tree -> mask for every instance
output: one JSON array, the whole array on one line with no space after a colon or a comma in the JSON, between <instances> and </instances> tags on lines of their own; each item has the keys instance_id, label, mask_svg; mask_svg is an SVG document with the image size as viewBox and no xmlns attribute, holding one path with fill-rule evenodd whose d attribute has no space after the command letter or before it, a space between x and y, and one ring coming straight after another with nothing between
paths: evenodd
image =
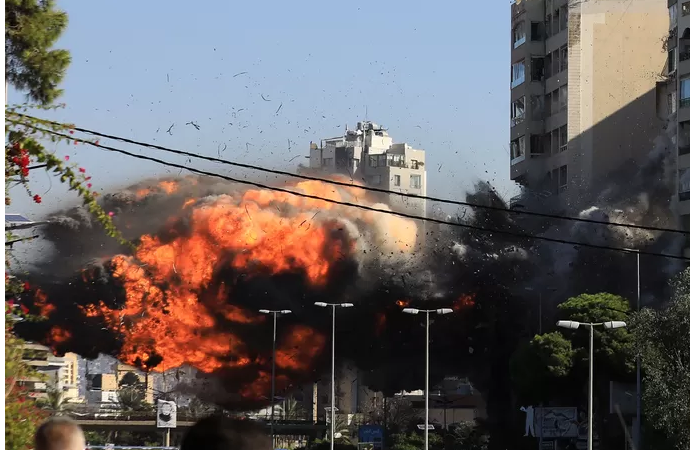
<instances>
[{"instance_id":1,"label":"tree","mask_svg":"<svg viewBox=\"0 0 690 450\"><path fill-rule=\"evenodd\" d=\"M519 402L525 404L578 405L581 410L586 410L589 358L589 334L584 330L554 332L535 337L527 344L522 345L511 359L511 379ZM603 413L609 409L609 381L631 381L635 366L633 337L627 329L608 330L597 326L594 333L594 354L595 364L594 395L595 425L600 431L600 438L606 440L605 431L608 427L609 414ZM594 294L583 294L569 299L558 306L559 318L586 323L598 323L614 320L628 321L630 308L627 299L607 293Z\"/></svg>"},{"instance_id":2,"label":"tree","mask_svg":"<svg viewBox=\"0 0 690 450\"><path fill-rule=\"evenodd\" d=\"M54 0L7 0L5 4L6 56L6 80L20 90L26 91L29 99L42 105L49 105L63 92L58 87L64 77L67 68L71 61L69 51L52 48L64 31L68 22L67 13L56 9Z\"/></svg>"},{"instance_id":3,"label":"tree","mask_svg":"<svg viewBox=\"0 0 690 450\"><path fill-rule=\"evenodd\" d=\"M23 360L23 341L15 336L12 332L11 324L21 312L15 311L15 305L11 302L7 303L5 313L5 429L5 448L9 450L22 450L32 447L35 430L48 415L38 407L25 388L21 384L21 380L31 376L38 376ZM6 283L16 291L17 287L6 277Z\"/></svg>"},{"instance_id":4,"label":"tree","mask_svg":"<svg viewBox=\"0 0 690 450\"><path fill-rule=\"evenodd\" d=\"M566 339L559 331L536 336L528 343L522 345L516 352L510 362L511 377L519 398L523 402L534 404L546 402L561 391L572 369L575 354L571 341Z\"/></svg>"},{"instance_id":5,"label":"tree","mask_svg":"<svg viewBox=\"0 0 690 450\"><path fill-rule=\"evenodd\" d=\"M488 446L488 436L478 425L473 422L462 422L452 427L451 431L445 435L444 439L446 449L479 450L486 450Z\"/></svg>"},{"instance_id":6,"label":"tree","mask_svg":"<svg viewBox=\"0 0 690 450\"><path fill-rule=\"evenodd\" d=\"M685 269L672 283L673 294L670 302L659 310L644 309L634 316L632 323L636 345L639 351L644 372L643 389L644 411L647 417L647 422L657 430L663 433L677 450L690 448L690 269Z\"/></svg>"},{"instance_id":7,"label":"tree","mask_svg":"<svg viewBox=\"0 0 690 450\"><path fill-rule=\"evenodd\" d=\"M411 432L409 433L401 433L393 435L391 440L392 440L391 450L417 450L424 447L424 437L423 433L415 432ZM443 438L437 433L429 432L429 449L443 449Z\"/></svg>"},{"instance_id":8,"label":"tree","mask_svg":"<svg viewBox=\"0 0 690 450\"><path fill-rule=\"evenodd\" d=\"M408 428L411 422L418 418L419 414L412 404L409 400L401 397L395 397L391 398L386 398L382 400L378 398L372 399L365 412L365 417L368 423L386 427L386 432L397 433Z\"/></svg>"}]
</instances>

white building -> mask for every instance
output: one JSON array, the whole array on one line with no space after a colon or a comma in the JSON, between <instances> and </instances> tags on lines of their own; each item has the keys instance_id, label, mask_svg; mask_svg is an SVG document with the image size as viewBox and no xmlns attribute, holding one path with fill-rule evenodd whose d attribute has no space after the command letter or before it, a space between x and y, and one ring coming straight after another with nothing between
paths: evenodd
<instances>
[{"instance_id":1,"label":"white building","mask_svg":"<svg viewBox=\"0 0 690 450\"><path fill-rule=\"evenodd\" d=\"M347 130L344 136L321 140L320 146L313 142L310 147L310 168L326 172L346 175L357 181L364 181L367 185L386 190L408 193L423 196L427 195L427 174L425 168L425 152L414 148L404 143L393 143L393 139L383 127L370 121L358 122L356 130ZM394 209L405 213L426 216L427 202L421 199L391 195L384 201Z\"/></svg>"}]
</instances>

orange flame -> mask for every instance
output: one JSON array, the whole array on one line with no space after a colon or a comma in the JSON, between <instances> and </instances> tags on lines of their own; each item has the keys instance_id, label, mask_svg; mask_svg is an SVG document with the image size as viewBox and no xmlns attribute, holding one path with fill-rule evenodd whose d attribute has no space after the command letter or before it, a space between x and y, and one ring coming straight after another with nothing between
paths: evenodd
<instances>
[{"instance_id":1,"label":"orange flame","mask_svg":"<svg viewBox=\"0 0 690 450\"><path fill-rule=\"evenodd\" d=\"M408 300L397 300L396 303L397 306L402 307L406 307L409 305L410 301Z\"/></svg>"},{"instance_id":2,"label":"orange flame","mask_svg":"<svg viewBox=\"0 0 690 450\"><path fill-rule=\"evenodd\" d=\"M458 310L474 306L475 304L475 298L476 294L472 293L473 294L463 294L458 297L455 301L453 305L453 309Z\"/></svg>"}]
</instances>

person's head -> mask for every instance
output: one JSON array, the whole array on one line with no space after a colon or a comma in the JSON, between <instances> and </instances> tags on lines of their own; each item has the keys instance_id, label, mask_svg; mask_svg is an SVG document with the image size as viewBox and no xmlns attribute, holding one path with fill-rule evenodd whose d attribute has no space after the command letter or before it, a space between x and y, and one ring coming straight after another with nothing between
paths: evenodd
<instances>
[{"instance_id":1,"label":"person's head","mask_svg":"<svg viewBox=\"0 0 690 450\"><path fill-rule=\"evenodd\" d=\"M238 420L216 415L199 420L187 433L182 441L181 450L271 450L271 440L263 424L249 420Z\"/></svg>"},{"instance_id":2,"label":"person's head","mask_svg":"<svg viewBox=\"0 0 690 450\"><path fill-rule=\"evenodd\" d=\"M57 417L49 420L42 424L38 429L35 436L35 450L84 450L86 446L84 434L78 424L69 418Z\"/></svg>"}]
</instances>

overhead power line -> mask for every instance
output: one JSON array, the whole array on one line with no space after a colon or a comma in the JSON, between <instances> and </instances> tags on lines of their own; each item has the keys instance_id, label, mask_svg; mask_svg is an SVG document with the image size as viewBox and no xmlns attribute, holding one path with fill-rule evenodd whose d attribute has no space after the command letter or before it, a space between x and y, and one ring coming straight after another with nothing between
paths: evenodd
<instances>
[{"instance_id":1,"label":"overhead power line","mask_svg":"<svg viewBox=\"0 0 690 450\"><path fill-rule=\"evenodd\" d=\"M380 209L365 205L331 199L279 187L271 186L257 182L239 179L228 176L194 168L148 156L136 154L125 150L77 138L51 130L27 124L26 126L34 129L39 132L49 134L106 150L126 155L137 159L149 161L203 175L214 177L241 184L253 186L260 189L264 189L301 197L379 213L388 214L410 219L458 227L480 232L506 235L526 239L532 239L561 244L604 250L616 251L626 253L660 257L678 260L690 261L688 257L641 250L636 250L567 240L505 230L488 228L474 225L415 215L402 212Z\"/></svg>"},{"instance_id":2,"label":"overhead power line","mask_svg":"<svg viewBox=\"0 0 690 450\"><path fill-rule=\"evenodd\" d=\"M182 156L197 158L204 160L267 173L312 181L318 181L344 187L354 187L367 191L418 199L459 206L503 212L513 214L601 225L644 230L648 231L665 232L690 235L690 231L675 229L618 222L609 222L601 220L568 216L525 210L520 210L488 205L484 205L463 201L439 198L389 190L368 186L356 185L345 182L289 172L207 156L134 140L127 138L108 134L80 127L72 127L71 129L96 136L163 151ZM28 119L37 120L51 125L65 127L67 124L46 120L15 112L9 113Z\"/></svg>"}]
</instances>

